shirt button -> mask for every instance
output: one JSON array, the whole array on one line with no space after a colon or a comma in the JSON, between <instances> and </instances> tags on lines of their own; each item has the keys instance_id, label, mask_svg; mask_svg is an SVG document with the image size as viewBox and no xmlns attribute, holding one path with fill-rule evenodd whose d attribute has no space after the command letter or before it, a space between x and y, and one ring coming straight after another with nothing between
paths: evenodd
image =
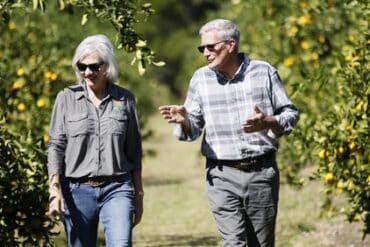
<instances>
[{"instance_id":1,"label":"shirt button","mask_svg":"<svg viewBox=\"0 0 370 247\"><path fill-rule=\"evenodd\" d=\"M94 135L98 136L100 134L97 133Z\"/></svg>"}]
</instances>

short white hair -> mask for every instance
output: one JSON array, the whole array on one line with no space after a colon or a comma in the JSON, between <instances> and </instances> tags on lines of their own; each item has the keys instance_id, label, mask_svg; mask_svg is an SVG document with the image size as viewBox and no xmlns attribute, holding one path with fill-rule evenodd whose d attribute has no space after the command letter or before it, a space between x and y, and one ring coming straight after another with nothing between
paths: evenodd
<instances>
[{"instance_id":1,"label":"short white hair","mask_svg":"<svg viewBox=\"0 0 370 247\"><path fill-rule=\"evenodd\" d=\"M110 83L115 83L118 78L118 66L114 54L114 50L112 44L108 38L105 35L100 34L94 35L86 37L77 47L74 54L72 61L72 66L75 72L77 79L82 83L82 77L77 67L77 63L82 59L88 55L96 53L102 61L106 66L106 77Z\"/></svg>"},{"instance_id":2,"label":"short white hair","mask_svg":"<svg viewBox=\"0 0 370 247\"><path fill-rule=\"evenodd\" d=\"M199 35L201 36L205 33L211 31L217 31L218 34L222 40L228 40L232 39L235 40L237 47L238 47L240 36L240 32L236 24L233 22L229 20L223 19L217 19L210 21L202 26L199 31Z\"/></svg>"}]
</instances>

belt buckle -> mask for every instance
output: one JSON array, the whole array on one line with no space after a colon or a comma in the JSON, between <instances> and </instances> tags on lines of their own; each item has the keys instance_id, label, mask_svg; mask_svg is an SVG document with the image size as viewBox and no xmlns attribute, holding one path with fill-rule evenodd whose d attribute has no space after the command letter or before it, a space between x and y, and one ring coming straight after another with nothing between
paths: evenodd
<instances>
[{"instance_id":1,"label":"belt buckle","mask_svg":"<svg viewBox=\"0 0 370 247\"><path fill-rule=\"evenodd\" d=\"M238 164L242 167L249 167L256 164L257 162L257 160L255 159L251 159L251 160L246 161L242 161Z\"/></svg>"},{"instance_id":2,"label":"belt buckle","mask_svg":"<svg viewBox=\"0 0 370 247\"><path fill-rule=\"evenodd\" d=\"M97 187L102 185L107 182L103 179L95 179L91 178L93 179L89 179L85 182L82 184L88 185L93 187Z\"/></svg>"},{"instance_id":3,"label":"belt buckle","mask_svg":"<svg viewBox=\"0 0 370 247\"><path fill-rule=\"evenodd\" d=\"M239 168L244 171L249 171L255 167L257 163L258 163L256 159L250 159L252 160L242 161L239 163Z\"/></svg>"}]
</instances>

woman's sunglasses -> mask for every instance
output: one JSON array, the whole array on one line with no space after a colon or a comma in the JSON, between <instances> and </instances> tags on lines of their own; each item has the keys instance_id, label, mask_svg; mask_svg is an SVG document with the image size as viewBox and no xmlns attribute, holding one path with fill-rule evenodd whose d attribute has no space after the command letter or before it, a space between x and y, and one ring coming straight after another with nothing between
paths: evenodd
<instances>
[{"instance_id":1,"label":"woman's sunglasses","mask_svg":"<svg viewBox=\"0 0 370 247\"><path fill-rule=\"evenodd\" d=\"M89 70L93 72L98 72L100 68L100 66L104 64L104 62L88 64L86 64L78 62L76 65L79 71L81 72L85 72L87 68L91 69Z\"/></svg>"},{"instance_id":2,"label":"woman's sunglasses","mask_svg":"<svg viewBox=\"0 0 370 247\"><path fill-rule=\"evenodd\" d=\"M206 47L208 49L206 50L213 51L215 50L215 46L220 43L230 41L228 40L223 40L221 41L220 41L216 43L204 45L202 46L198 46L197 48L200 53L203 53Z\"/></svg>"}]
</instances>

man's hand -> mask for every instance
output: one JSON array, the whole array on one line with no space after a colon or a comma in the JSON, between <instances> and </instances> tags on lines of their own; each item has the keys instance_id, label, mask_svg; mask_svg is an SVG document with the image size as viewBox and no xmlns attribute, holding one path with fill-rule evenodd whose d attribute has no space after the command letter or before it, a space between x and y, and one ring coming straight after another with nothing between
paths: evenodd
<instances>
[{"instance_id":1,"label":"man's hand","mask_svg":"<svg viewBox=\"0 0 370 247\"><path fill-rule=\"evenodd\" d=\"M263 130L270 127L270 121L272 121L272 119L268 117L266 117L265 113L264 113L256 106L254 106L254 110L256 114L252 117L247 119L246 120L242 125L242 128L244 132L249 133L255 132Z\"/></svg>"},{"instance_id":2,"label":"man's hand","mask_svg":"<svg viewBox=\"0 0 370 247\"><path fill-rule=\"evenodd\" d=\"M162 116L170 123L175 123L182 124L186 122L187 116L186 110L184 106L176 105L164 105L166 106L161 106L158 108Z\"/></svg>"},{"instance_id":3,"label":"man's hand","mask_svg":"<svg viewBox=\"0 0 370 247\"><path fill-rule=\"evenodd\" d=\"M161 106L158 108L160 112L164 119L165 119L169 122L167 123L172 123L181 124L182 128L186 135L190 130L190 122L187 116L187 114L186 110L184 106L176 105L164 105L166 106Z\"/></svg>"}]
</instances>

